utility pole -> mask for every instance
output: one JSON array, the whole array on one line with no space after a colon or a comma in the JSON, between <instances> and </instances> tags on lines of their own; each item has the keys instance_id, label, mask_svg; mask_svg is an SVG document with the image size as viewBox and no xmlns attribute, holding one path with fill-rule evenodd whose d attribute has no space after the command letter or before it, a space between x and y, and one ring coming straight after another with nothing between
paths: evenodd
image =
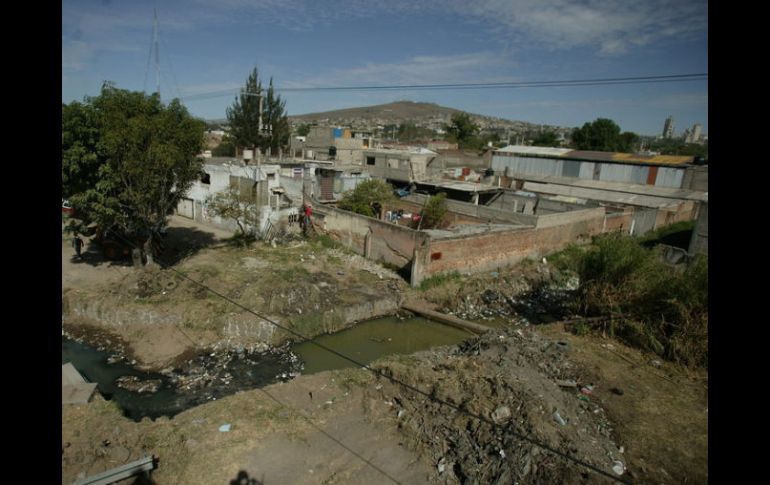
<instances>
[{"instance_id":1,"label":"utility pole","mask_svg":"<svg viewBox=\"0 0 770 485\"><path fill-rule=\"evenodd\" d=\"M159 53L158 32L158 28L157 9L154 9L154 21L153 38L155 54L156 80L156 93L160 99L160 70Z\"/></svg>"},{"instance_id":2,"label":"utility pole","mask_svg":"<svg viewBox=\"0 0 770 485\"><path fill-rule=\"evenodd\" d=\"M258 94L259 106L258 133L257 134L257 145L255 155L257 158L257 165L259 166L261 162L261 152L259 148L259 141L261 140L262 134L263 118L262 120L263 112L263 98L260 90Z\"/></svg>"}]
</instances>

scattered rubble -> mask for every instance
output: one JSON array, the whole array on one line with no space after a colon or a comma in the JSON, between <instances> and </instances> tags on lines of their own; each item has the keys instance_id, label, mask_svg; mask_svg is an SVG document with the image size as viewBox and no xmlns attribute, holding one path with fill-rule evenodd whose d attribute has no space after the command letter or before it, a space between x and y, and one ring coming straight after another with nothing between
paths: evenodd
<instances>
[{"instance_id":1,"label":"scattered rubble","mask_svg":"<svg viewBox=\"0 0 770 485\"><path fill-rule=\"evenodd\" d=\"M378 386L366 390L379 402L386 401L393 404L393 415L412 447L426 455L436 464L439 482L445 483L606 483L606 478L518 437L524 435L577 459L588 463L610 474L616 469L615 458L622 453L612 438L612 428L601 407L577 389L591 385L584 381L583 374L569 359L570 348L549 340L530 330L510 326L468 341L456 347L447 347L419 353L407 358L391 358L377 365L383 372L457 408L490 420L494 426L380 378Z\"/></svg>"},{"instance_id":2,"label":"scattered rubble","mask_svg":"<svg viewBox=\"0 0 770 485\"><path fill-rule=\"evenodd\" d=\"M469 320L487 320L503 317L515 324L524 325L562 318L571 314L570 304L574 294L579 285L579 278L573 274L557 272L556 270L547 270L547 272L537 272L535 277L526 278L516 275L497 277L487 281L476 291L471 292L445 305L442 311Z\"/></svg>"},{"instance_id":3,"label":"scattered rubble","mask_svg":"<svg viewBox=\"0 0 770 485\"><path fill-rule=\"evenodd\" d=\"M143 380L136 376L123 376L116 379L115 384L119 387L134 392L142 394L143 393L156 393L163 382L159 379Z\"/></svg>"}]
</instances>

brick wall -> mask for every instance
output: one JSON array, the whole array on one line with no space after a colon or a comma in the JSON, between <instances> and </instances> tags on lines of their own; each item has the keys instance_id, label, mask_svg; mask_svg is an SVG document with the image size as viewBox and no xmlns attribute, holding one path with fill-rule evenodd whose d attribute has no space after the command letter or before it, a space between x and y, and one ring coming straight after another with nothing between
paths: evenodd
<instances>
[{"instance_id":1,"label":"brick wall","mask_svg":"<svg viewBox=\"0 0 770 485\"><path fill-rule=\"evenodd\" d=\"M527 258L537 258L563 248L572 243L586 241L593 235L603 232L604 216L597 213L594 217L563 225L537 229L528 228L448 239L430 240L427 248L419 252L412 278L412 284L417 285L425 278L435 274L457 271L464 273L479 273L515 264Z\"/></svg>"}]
</instances>

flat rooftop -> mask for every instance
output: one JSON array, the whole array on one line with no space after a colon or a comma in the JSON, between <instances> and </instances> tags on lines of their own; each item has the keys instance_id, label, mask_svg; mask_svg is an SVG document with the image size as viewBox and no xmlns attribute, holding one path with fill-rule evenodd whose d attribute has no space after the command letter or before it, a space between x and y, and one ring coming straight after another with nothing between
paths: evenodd
<instances>
[{"instance_id":1,"label":"flat rooftop","mask_svg":"<svg viewBox=\"0 0 770 485\"><path fill-rule=\"evenodd\" d=\"M445 181L437 182L419 181L415 183L419 186L423 185L446 189L471 193L492 193L502 190L498 187L487 184L476 183L460 181Z\"/></svg>"}]
</instances>

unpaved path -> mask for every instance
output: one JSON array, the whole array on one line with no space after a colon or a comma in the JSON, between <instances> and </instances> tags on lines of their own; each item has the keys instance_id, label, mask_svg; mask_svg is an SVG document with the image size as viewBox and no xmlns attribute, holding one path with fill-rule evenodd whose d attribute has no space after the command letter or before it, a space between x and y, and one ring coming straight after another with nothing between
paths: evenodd
<instances>
[{"instance_id":1,"label":"unpaved path","mask_svg":"<svg viewBox=\"0 0 770 485\"><path fill-rule=\"evenodd\" d=\"M81 259L76 258L74 249L71 243L71 235L63 234L62 239L62 288L92 289L108 283L118 281L132 272L131 261L108 261L102 255L97 245L90 238L81 236L84 242ZM176 247L182 245L200 248L221 245L226 238L233 236L230 232L207 226L179 216L170 216L169 221L167 246Z\"/></svg>"},{"instance_id":2,"label":"unpaved path","mask_svg":"<svg viewBox=\"0 0 770 485\"><path fill-rule=\"evenodd\" d=\"M189 410L170 419L147 420L137 423L125 419L113 405L100 399L84 406L68 406L63 408L62 484L138 459L146 452L160 456L160 466L152 475L157 484L203 485L226 484L241 474L268 484L425 484L434 468L405 448L392 421L386 418L394 412L390 404L366 397L364 390L375 385L371 379L347 372L327 372L317 375L300 377L289 384L276 384L263 389L243 392ZM222 424L230 424L230 432L219 432Z\"/></svg>"}]
</instances>

